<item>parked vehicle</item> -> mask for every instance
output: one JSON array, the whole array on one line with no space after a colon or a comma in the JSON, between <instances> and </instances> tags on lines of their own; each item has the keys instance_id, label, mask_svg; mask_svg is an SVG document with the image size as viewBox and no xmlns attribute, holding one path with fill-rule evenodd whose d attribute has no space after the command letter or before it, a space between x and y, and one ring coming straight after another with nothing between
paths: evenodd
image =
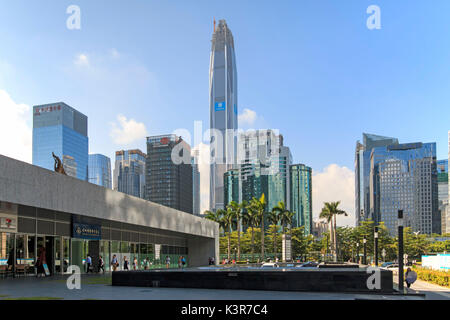
<instances>
[{"instance_id":1,"label":"parked vehicle","mask_svg":"<svg viewBox=\"0 0 450 320\"><path fill-rule=\"evenodd\" d=\"M278 264L274 263L263 263L261 267L262 268L278 268L279 266Z\"/></svg>"},{"instance_id":2,"label":"parked vehicle","mask_svg":"<svg viewBox=\"0 0 450 320\"><path fill-rule=\"evenodd\" d=\"M314 261L311 261L307 262L297 266L299 268L316 268L318 265L318 263Z\"/></svg>"}]
</instances>

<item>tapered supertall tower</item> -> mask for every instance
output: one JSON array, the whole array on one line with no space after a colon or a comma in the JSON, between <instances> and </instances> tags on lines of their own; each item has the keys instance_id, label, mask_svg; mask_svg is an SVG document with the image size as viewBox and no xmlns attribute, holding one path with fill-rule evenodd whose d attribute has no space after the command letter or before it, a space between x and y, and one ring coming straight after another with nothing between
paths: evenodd
<instances>
[{"instance_id":1,"label":"tapered supertall tower","mask_svg":"<svg viewBox=\"0 0 450 320\"><path fill-rule=\"evenodd\" d=\"M214 21L214 31L212 39L212 44L210 60L210 110L211 148L210 185L210 208L214 210L224 207L224 173L236 164L237 132L238 125L237 114L238 110L237 97L237 74L235 52L233 36L224 19L220 20L217 26Z\"/></svg>"}]
</instances>

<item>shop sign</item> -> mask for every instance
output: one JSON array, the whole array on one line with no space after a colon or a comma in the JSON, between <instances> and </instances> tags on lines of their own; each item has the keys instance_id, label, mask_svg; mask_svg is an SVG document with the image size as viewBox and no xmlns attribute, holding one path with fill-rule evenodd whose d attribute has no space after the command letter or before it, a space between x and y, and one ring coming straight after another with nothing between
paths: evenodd
<instances>
[{"instance_id":1,"label":"shop sign","mask_svg":"<svg viewBox=\"0 0 450 320\"><path fill-rule=\"evenodd\" d=\"M77 238L91 240L101 240L101 226L99 225L84 224L80 223L73 222L72 235L73 238Z\"/></svg>"},{"instance_id":2,"label":"shop sign","mask_svg":"<svg viewBox=\"0 0 450 320\"><path fill-rule=\"evenodd\" d=\"M17 232L17 217L12 215L0 213L0 227L1 231L10 232Z\"/></svg>"},{"instance_id":3,"label":"shop sign","mask_svg":"<svg viewBox=\"0 0 450 320\"><path fill-rule=\"evenodd\" d=\"M160 255L161 245L159 244L155 244L155 260L160 260Z\"/></svg>"}]
</instances>

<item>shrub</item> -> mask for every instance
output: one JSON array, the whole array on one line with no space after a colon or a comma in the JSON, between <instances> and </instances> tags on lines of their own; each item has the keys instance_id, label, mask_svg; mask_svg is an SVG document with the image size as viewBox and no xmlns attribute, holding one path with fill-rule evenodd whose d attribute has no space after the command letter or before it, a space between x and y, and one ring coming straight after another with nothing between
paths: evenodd
<instances>
[{"instance_id":1,"label":"shrub","mask_svg":"<svg viewBox=\"0 0 450 320\"><path fill-rule=\"evenodd\" d=\"M436 284L441 286L450 287L450 272L440 271L433 270L416 267L414 269L417 273L417 277L422 280Z\"/></svg>"}]
</instances>

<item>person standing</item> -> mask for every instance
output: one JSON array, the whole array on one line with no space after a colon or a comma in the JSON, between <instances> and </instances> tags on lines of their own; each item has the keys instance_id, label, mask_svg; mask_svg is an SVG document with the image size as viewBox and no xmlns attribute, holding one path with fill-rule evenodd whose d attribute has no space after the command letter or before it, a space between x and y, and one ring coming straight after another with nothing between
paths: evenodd
<instances>
[{"instance_id":1,"label":"person standing","mask_svg":"<svg viewBox=\"0 0 450 320\"><path fill-rule=\"evenodd\" d=\"M407 270L405 274L405 281L407 285L407 288L410 288L411 284L412 284L416 281L417 277L417 276L416 272L412 271L411 268L407 268Z\"/></svg>"},{"instance_id":2,"label":"person standing","mask_svg":"<svg viewBox=\"0 0 450 320\"><path fill-rule=\"evenodd\" d=\"M138 266L138 262L136 256L133 261L133 270L137 270Z\"/></svg>"},{"instance_id":3,"label":"person standing","mask_svg":"<svg viewBox=\"0 0 450 320\"><path fill-rule=\"evenodd\" d=\"M165 260L166 266L166 268L169 269L170 265L170 257L168 256L167 255Z\"/></svg>"},{"instance_id":4,"label":"person standing","mask_svg":"<svg viewBox=\"0 0 450 320\"><path fill-rule=\"evenodd\" d=\"M89 273L91 271L92 273L92 259L90 255L88 253L86 260L87 269L86 267L86 273Z\"/></svg>"},{"instance_id":5,"label":"person standing","mask_svg":"<svg viewBox=\"0 0 450 320\"><path fill-rule=\"evenodd\" d=\"M45 249L44 247L40 247L38 251L38 255L36 263L37 272L36 276L39 277L42 275L43 277L47 276L45 274L44 264L46 264L46 254Z\"/></svg>"},{"instance_id":6,"label":"person standing","mask_svg":"<svg viewBox=\"0 0 450 320\"><path fill-rule=\"evenodd\" d=\"M103 256L99 256L98 265L98 273L100 273L100 270L103 270L103 273L105 273L104 265L104 261L102 257Z\"/></svg>"},{"instance_id":7,"label":"person standing","mask_svg":"<svg viewBox=\"0 0 450 320\"><path fill-rule=\"evenodd\" d=\"M116 271L118 266L119 266L118 260L115 254L114 253L111 263L111 265L113 269L113 271Z\"/></svg>"},{"instance_id":8,"label":"person standing","mask_svg":"<svg viewBox=\"0 0 450 320\"><path fill-rule=\"evenodd\" d=\"M186 264L186 260L184 256L182 256L181 259L182 268L184 268Z\"/></svg>"},{"instance_id":9,"label":"person standing","mask_svg":"<svg viewBox=\"0 0 450 320\"><path fill-rule=\"evenodd\" d=\"M182 256L179 256L178 263L178 268L181 268L182 266Z\"/></svg>"},{"instance_id":10,"label":"person standing","mask_svg":"<svg viewBox=\"0 0 450 320\"><path fill-rule=\"evenodd\" d=\"M124 270L129 270L129 266L128 268L129 263L127 258L125 255L123 261L124 259Z\"/></svg>"}]
</instances>

